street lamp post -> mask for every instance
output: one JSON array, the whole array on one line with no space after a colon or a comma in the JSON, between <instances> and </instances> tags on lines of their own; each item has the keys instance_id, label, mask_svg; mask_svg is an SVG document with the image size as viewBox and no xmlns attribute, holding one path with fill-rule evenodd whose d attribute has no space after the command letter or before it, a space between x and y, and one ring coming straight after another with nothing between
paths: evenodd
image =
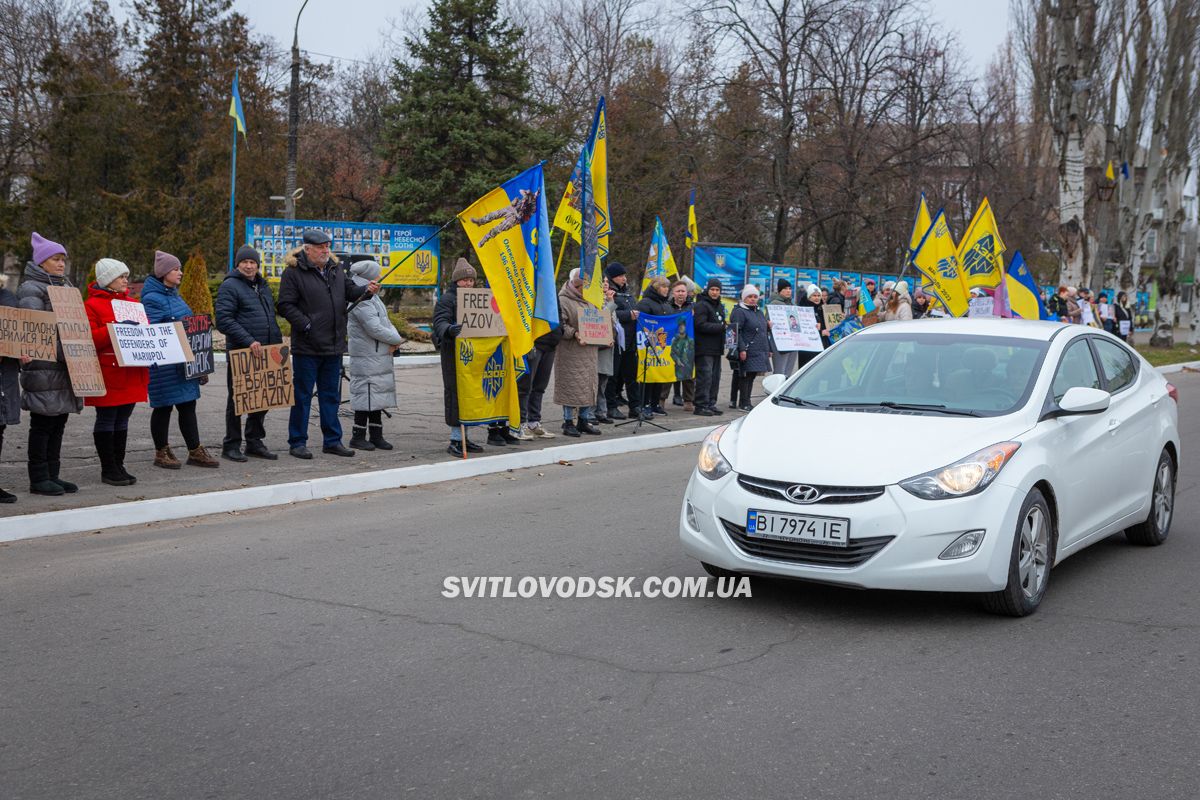
<instances>
[{"instance_id":1,"label":"street lamp post","mask_svg":"<svg viewBox=\"0 0 1200 800\"><path fill-rule=\"evenodd\" d=\"M292 50L291 73L291 83L289 97L288 140L288 155L285 200L285 217L290 220L295 219L296 168L298 142L300 55L298 43L298 28L300 17L309 0L304 0L296 18Z\"/></svg>"}]
</instances>

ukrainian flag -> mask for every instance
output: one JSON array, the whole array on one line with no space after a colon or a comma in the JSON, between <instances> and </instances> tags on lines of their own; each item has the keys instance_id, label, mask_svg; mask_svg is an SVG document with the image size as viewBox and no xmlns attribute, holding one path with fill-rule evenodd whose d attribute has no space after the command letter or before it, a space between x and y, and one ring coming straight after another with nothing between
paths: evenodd
<instances>
[{"instance_id":1,"label":"ukrainian flag","mask_svg":"<svg viewBox=\"0 0 1200 800\"><path fill-rule=\"evenodd\" d=\"M1050 319L1050 315L1041 300L1038 287L1033 276L1028 269L1020 251L1016 251L1006 273L1005 286L1008 297L1008 304L1013 316L1025 319Z\"/></svg>"},{"instance_id":2,"label":"ukrainian flag","mask_svg":"<svg viewBox=\"0 0 1200 800\"><path fill-rule=\"evenodd\" d=\"M692 189L689 194L688 209L688 220L687 231L685 237L685 246L690 249L699 241L698 227L695 206L696 190Z\"/></svg>"},{"instance_id":3,"label":"ukrainian flag","mask_svg":"<svg viewBox=\"0 0 1200 800\"><path fill-rule=\"evenodd\" d=\"M932 223L924 193L922 192L920 196L918 209L914 221L913 227L910 234L909 255L909 259L911 260L925 235Z\"/></svg>"},{"instance_id":4,"label":"ukrainian flag","mask_svg":"<svg viewBox=\"0 0 1200 800\"><path fill-rule=\"evenodd\" d=\"M858 315L860 319L876 311L876 305L864 283L859 286L858 294L859 292Z\"/></svg>"},{"instance_id":5,"label":"ukrainian flag","mask_svg":"<svg viewBox=\"0 0 1200 800\"><path fill-rule=\"evenodd\" d=\"M952 316L965 316L969 306L969 295L964 282L956 248L945 217L944 210L940 209L912 258L913 264L931 284L930 288Z\"/></svg>"},{"instance_id":6,"label":"ukrainian flag","mask_svg":"<svg viewBox=\"0 0 1200 800\"><path fill-rule=\"evenodd\" d=\"M551 252L547 208L544 198L545 187L542 163L538 164L494 189L457 216L480 261L509 336L514 358L519 358L533 349L533 340L558 325L557 302L554 287L554 265Z\"/></svg>"},{"instance_id":7,"label":"ukrainian flag","mask_svg":"<svg viewBox=\"0 0 1200 800\"><path fill-rule=\"evenodd\" d=\"M642 291L644 291L654 277L669 277L678 275L678 269L665 234L660 218L656 216L656 222L649 253L642 281Z\"/></svg>"},{"instance_id":8,"label":"ukrainian flag","mask_svg":"<svg viewBox=\"0 0 1200 800\"><path fill-rule=\"evenodd\" d=\"M967 288L984 287L995 287L999 284L1004 273L1003 260L1002 256L1006 248L998 232L996 221L986 196L976 212L959 246L958 254Z\"/></svg>"},{"instance_id":9,"label":"ukrainian flag","mask_svg":"<svg viewBox=\"0 0 1200 800\"><path fill-rule=\"evenodd\" d=\"M245 139L246 133L246 126L244 114L239 88L239 78L236 69L233 82L231 103L229 110L229 115L235 119L237 129Z\"/></svg>"},{"instance_id":10,"label":"ukrainian flag","mask_svg":"<svg viewBox=\"0 0 1200 800\"><path fill-rule=\"evenodd\" d=\"M554 218L553 227L564 231L577 243L581 243L582 217L582 182L585 175L590 175L593 204L595 208L597 241L601 259L607 255L611 224L607 185L607 136L605 98L601 97L598 103L589 137L581 151Z\"/></svg>"}]
</instances>

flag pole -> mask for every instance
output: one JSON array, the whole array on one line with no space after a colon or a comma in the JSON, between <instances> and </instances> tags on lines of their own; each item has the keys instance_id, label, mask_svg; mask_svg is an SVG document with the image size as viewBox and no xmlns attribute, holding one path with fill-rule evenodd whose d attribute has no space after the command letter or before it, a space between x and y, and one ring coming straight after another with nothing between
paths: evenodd
<instances>
[{"instance_id":1,"label":"flag pole","mask_svg":"<svg viewBox=\"0 0 1200 800\"><path fill-rule=\"evenodd\" d=\"M564 254L567 241L569 234L565 231L563 231L563 235L558 256L555 265L555 278L556 284L558 279L559 271Z\"/></svg>"},{"instance_id":2,"label":"flag pole","mask_svg":"<svg viewBox=\"0 0 1200 800\"><path fill-rule=\"evenodd\" d=\"M229 247L228 254L229 264L228 269L231 273L235 266L233 262L235 254L234 246L235 238L235 212L237 148L238 122L236 118L232 120L232 158L231 181L230 208L229 237Z\"/></svg>"}]
</instances>

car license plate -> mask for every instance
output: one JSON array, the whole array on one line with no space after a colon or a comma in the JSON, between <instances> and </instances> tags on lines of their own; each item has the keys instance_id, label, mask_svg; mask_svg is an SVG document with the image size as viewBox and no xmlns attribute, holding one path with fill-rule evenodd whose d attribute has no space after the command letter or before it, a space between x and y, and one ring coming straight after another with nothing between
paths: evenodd
<instances>
[{"instance_id":1,"label":"car license plate","mask_svg":"<svg viewBox=\"0 0 1200 800\"><path fill-rule=\"evenodd\" d=\"M751 509L748 512L746 530L748 536L789 541L795 541L839 547L847 547L849 540L849 519L816 517Z\"/></svg>"}]
</instances>

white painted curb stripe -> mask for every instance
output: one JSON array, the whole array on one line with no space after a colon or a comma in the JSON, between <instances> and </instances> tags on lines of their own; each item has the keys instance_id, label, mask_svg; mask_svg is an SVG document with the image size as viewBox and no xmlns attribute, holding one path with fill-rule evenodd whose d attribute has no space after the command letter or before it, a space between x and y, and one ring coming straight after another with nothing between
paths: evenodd
<instances>
[{"instance_id":1,"label":"white painted curb stripe","mask_svg":"<svg viewBox=\"0 0 1200 800\"><path fill-rule=\"evenodd\" d=\"M1180 372L1186 369L1200 369L1200 361L1192 361L1160 366L1156 368L1161 374L1170 374Z\"/></svg>"},{"instance_id":2,"label":"white painted curb stripe","mask_svg":"<svg viewBox=\"0 0 1200 800\"><path fill-rule=\"evenodd\" d=\"M402 487L418 486L556 463L561 460L574 461L632 452L699 443L716 425L677 431L597 440L530 450L370 472L325 477L296 482L56 511L0 519L0 542L74 533L254 509Z\"/></svg>"}]
</instances>

